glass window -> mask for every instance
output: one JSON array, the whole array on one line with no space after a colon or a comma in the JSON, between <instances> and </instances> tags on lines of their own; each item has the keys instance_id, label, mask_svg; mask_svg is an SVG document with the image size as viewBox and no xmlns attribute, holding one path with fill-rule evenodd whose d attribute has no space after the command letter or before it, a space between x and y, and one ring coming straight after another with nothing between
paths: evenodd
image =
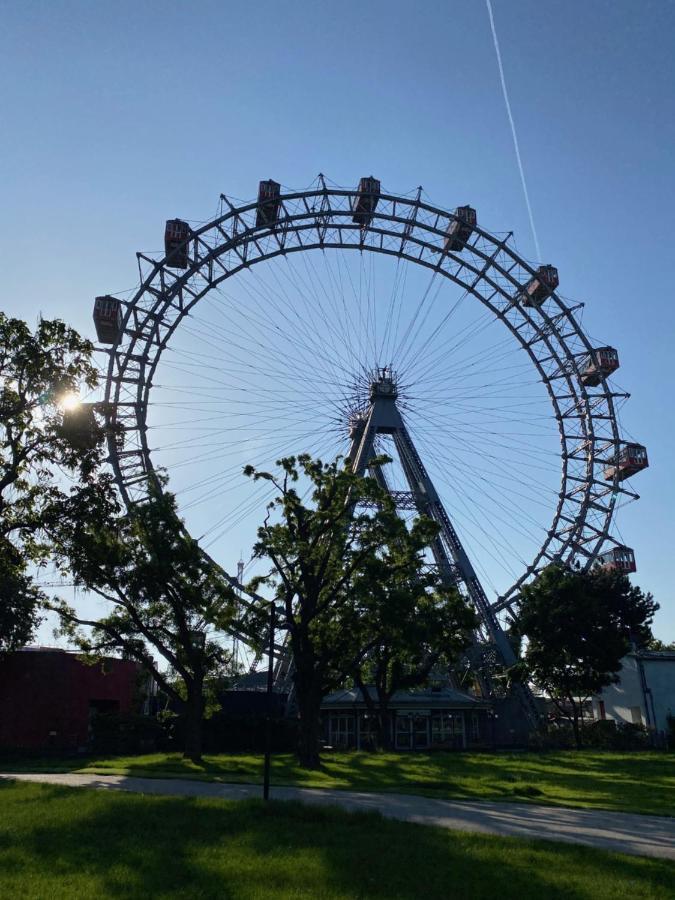
<instances>
[{"instance_id":1,"label":"glass window","mask_svg":"<svg viewBox=\"0 0 675 900\"><path fill-rule=\"evenodd\" d=\"M410 715L396 715L396 748L406 749L410 748L412 744L412 719Z\"/></svg>"},{"instance_id":2,"label":"glass window","mask_svg":"<svg viewBox=\"0 0 675 900\"><path fill-rule=\"evenodd\" d=\"M333 714L330 718L330 728L329 741L334 747L346 748L355 746L355 722L353 714Z\"/></svg>"},{"instance_id":3,"label":"glass window","mask_svg":"<svg viewBox=\"0 0 675 900\"><path fill-rule=\"evenodd\" d=\"M359 720L359 731L360 745L362 749L370 749L377 747L377 723L375 717L366 713L361 713Z\"/></svg>"}]
</instances>

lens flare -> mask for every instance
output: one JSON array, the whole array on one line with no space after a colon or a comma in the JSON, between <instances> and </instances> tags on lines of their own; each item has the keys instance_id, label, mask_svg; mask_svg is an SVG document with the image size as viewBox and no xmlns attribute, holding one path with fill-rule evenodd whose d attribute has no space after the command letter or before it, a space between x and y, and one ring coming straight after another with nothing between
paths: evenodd
<instances>
[{"instance_id":1,"label":"lens flare","mask_svg":"<svg viewBox=\"0 0 675 900\"><path fill-rule=\"evenodd\" d=\"M79 406L81 401L79 395L73 392L69 392L61 396L58 402L59 407L64 411L69 411L73 410Z\"/></svg>"}]
</instances>

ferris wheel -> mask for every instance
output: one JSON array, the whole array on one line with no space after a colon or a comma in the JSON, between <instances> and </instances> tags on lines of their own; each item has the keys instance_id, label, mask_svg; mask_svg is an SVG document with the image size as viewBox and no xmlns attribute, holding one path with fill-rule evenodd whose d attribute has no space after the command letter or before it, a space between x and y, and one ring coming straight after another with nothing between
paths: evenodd
<instances>
[{"instance_id":1,"label":"ferris wheel","mask_svg":"<svg viewBox=\"0 0 675 900\"><path fill-rule=\"evenodd\" d=\"M562 299L556 267L529 262L517 253L511 233L488 233L468 204L447 211L428 202L421 189L403 195L386 192L375 177L362 178L356 188L337 187L320 175L308 190L287 190L273 180L260 181L257 199L243 203L221 195L218 213L210 222L167 221L162 252L137 254L141 287L127 295L96 297L94 315L98 339L109 353L103 405L110 457L119 489L128 506L144 501L160 467L192 534L226 572L234 573L241 548L252 545L268 499L268 482L253 485L241 476L243 465L270 466L282 456L304 452L327 459L343 453L365 472L374 453L384 452L393 459L382 476L403 515L425 512L438 520L441 531L434 558L477 606L487 635L494 640L508 620L517 620L519 589L552 561L636 571L633 551L614 535L612 523L619 500L638 499L626 481L648 465L645 447L621 437L617 411L628 395L611 384L620 361L616 349L593 342L580 327L578 305Z\"/></svg>"}]
</instances>

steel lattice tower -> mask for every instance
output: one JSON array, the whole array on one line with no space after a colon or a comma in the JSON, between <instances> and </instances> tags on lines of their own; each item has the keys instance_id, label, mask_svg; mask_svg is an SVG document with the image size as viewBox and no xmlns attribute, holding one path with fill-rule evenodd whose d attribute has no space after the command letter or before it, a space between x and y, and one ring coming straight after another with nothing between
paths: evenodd
<instances>
[{"instance_id":1,"label":"steel lattice tower","mask_svg":"<svg viewBox=\"0 0 675 900\"><path fill-rule=\"evenodd\" d=\"M469 558L416 449L397 405L398 391L395 377L389 368L377 369L370 386L370 402L367 410L359 414L352 420L350 429L351 445L349 457L356 473L362 475L369 471L390 494L399 510L414 510L436 522L440 530L431 548L435 563L444 579L458 587L475 609L480 619L479 631L475 636L475 641L487 643L494 648L498 662L509 668L516 662L516 654L498 620ZM369 466L375 455L375 440L378 433L392 436L409 491L391 490L381 466ZM531 724L538 721L538 713L531 692L525 686L516 686L515 691ZM489 677L482 679L483 690L490 693Z\"/></svg>"}]
</instances>

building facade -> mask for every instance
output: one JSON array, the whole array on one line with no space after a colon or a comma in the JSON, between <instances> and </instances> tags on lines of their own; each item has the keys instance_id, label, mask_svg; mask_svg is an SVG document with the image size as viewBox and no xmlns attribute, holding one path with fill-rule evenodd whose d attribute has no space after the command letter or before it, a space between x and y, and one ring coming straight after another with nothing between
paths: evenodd
<instances>
[{"instance_id":1,"label":"building facade","mask_svg":"<svg viewBox=\"0 0 675 900\"><path fill-rule=\"evenodd\" d=\"M0 659L0 749L9 750L81 751L87 748L90 737L91 722L98 713L128 713L136 710L141 669L137 662L115 658L107 658L92 665L87 664L75 653L59 649L26 647Z\"/></svg>"},{"instance_id":2,"label":"building facade","mask_svg":"<svg viewBox=\"0 0 675 900\"><path fill-rule=\"evenodd\" d=\"M593 699L593 717L597 720L605 719L644 726L661 738L668 732L668 718L675 715L675 651L638 651L629 654L623 659L619 682L604 689L601 694Z\"/></svg>"},{"instance_id":3,"label":"building facade","mask_svg":"<svg viewBox=\"0 0 675 900\"><path fill-rule=\"evenodd\" d=\"M390 701L392 747L397 750L424 751L437 749L456 750L491 748L494 744L494 718L491 704L458 690L445 686L428 688L416 691L400 691L395 693ZM344 689L325 696L321 707L324 742L335 749L374 749L376 741L375 723L359 689Z\"/></svg>"}]
</instances>

